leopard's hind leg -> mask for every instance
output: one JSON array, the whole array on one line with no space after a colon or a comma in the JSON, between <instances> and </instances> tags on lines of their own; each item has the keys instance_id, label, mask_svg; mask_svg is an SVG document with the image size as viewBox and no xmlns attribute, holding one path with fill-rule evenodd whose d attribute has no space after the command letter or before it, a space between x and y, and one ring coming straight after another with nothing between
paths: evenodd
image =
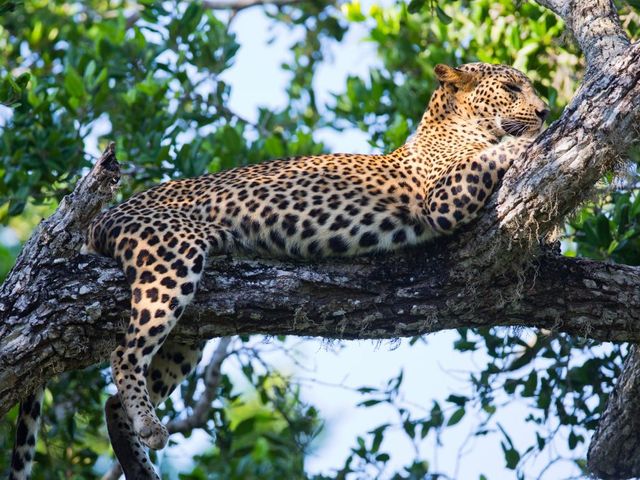
<instances>
[{"instance_id":1,"label":"leopard's hind leg","mask_svg":"<svg viewBox=\"0 0 640 480\"><path fill-rule=\"evenodd\" d=\"M172 340L171 335L154 356L147 371L146 378L152 405L157 406L167 398L181 381L193 371L198 363L204 347L204 342L193 345L178 343ZM110 440L115 454L127 479L140 480L159 480L158 476L148 457L146 449L135 434L117 393L109 398L105 407L105 413Z\"/></svg>"},{"instance_id":2,"label":"leopard's hind leg","mask_svg":"<svg viewBox=\"0 0 640 480\"><path fill-rule=\"evenodd\" d=\"M151 480L158 480L161 478L157 474L148 457L146 448L143 446L138 437L134 432L118 394L114 394L107 401L105 405L105 414L107 427L112 448L121 467L126 479Z\"/></svg>"},{"instance_id":3,"label":"leopard's hind leg","mask_svg":"<svg viewBox=\"0 0 640 480\"><path fill-rule=\"evenodd\" d=\"M111 355L112 372L120 400L135 433L143 444L153 449L163 448L168 440L168 432L156 416L147 385L146 375L153 358L192 299L200 280L210 244L206 235L193 228L186 227L181 231L176 228L163 234L145 230L142 235L130 236L126 225L117 243L117 254L131 288L132 298L130 320L125 338Z\"/></svg>"}]
</instances>

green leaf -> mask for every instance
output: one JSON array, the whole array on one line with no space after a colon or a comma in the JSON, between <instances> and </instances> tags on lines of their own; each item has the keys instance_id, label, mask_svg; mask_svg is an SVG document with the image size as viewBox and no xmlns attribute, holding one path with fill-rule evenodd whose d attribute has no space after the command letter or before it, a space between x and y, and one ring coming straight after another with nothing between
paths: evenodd
<instances>
[{"instance_id":1,"label":"green leaf","mask_svg":"<svg viewBox=\"0 0 640 480\"><path fill-rule=\"evenodd\" d=\"M180 19L181 31L182 33L187 35L192 32L197 28L203 14L203 10L201 6L197 2L190 3L184 14Z\"/></svg>"},{"instance_id":2,"label":"green leaf","mask_svg":"<svg viewBox=\"0 0 640 480\"><path fill-rule=\"evenodd\" d=\"M518 451L512 448L504 451L504 454L506 462L506 468L513 470L517 467L520 459L520 455Z\"/></svg>"},{"instance_id":3,"label":"green leaf","mask_svg":"<svg viewBox=\"0 0 640 480\"><path fill-rule=\"evenodd\" d=\"M574 450L578 445L580 443L584 442L584 437L581 435L576 434L573 430L572 430L569 435L568 440L568 445L570 450Z\"/></svg>"},{"instance_id":4,"label":"green leaf","mask_svg":"<svg viewBox=\"0 0 640 480\"><path fill-rule=\"evenodd\" d=\"M341 7L342 12L348 21L353 22L362 22L367 19L363 14L361 9L361 5L359 0L353 0L349 3L344 3Z\"/></svg>"},{"instance_id":5,"label":"green leaf","mask_svg":"<svg viewBox=\"0 0 640 480\"><path fill-rule=\"evenodd\" d=\"M534 369L529 375L527 379L524 384L524 389L522 393L522 397L530 397L534 396L537 387L538 381L537 373Z\"/></svg>"},{"instance_id":6,"label":"green leaf","mask_svg":"<svg viewBox=\"0 0 640 480\"><path fill-rule=\"evenodd\" d=\"M468 400L468 397L460 395L451 394L445 399L449 402L459 406L464 406Z\"/></svg>"},{"instance_id":7,"label":"green leaf","mask_svg":"<svg viewBox=\"0 0 640 480\"><path fill-rule=\"evenodd\" d=\"M431 415L431 422L434 427L439 427L443 425L444 420L442 411L438 402L434 401L433 404L434 404L432 408L430 413Z\"/></svg>"},{"instance_id":8,"label":"green leaf","mask_svg":"<svg viewBox=\"0 0 640 480\"><path fill-rule=\"evenodd\" d=\"M31 78L31 74L28 72L24 72L16 78L15 82L20 89L23 90L25 89Z\"/></svg>"},{"instance_id":9,"label":"green leaf","mask_svg":"<svg viewBox=\"0 0 640 480\"><path fill-rule=\"evenodd\" d=\"M381 453L376 456L376 461L384 463L388 462L390 459L390 458L389 454L385 453Z\"/></svg>"},{"instance_id":10,"label":"green leaf","mask_svg":"<svg viewBox=\"0 0 640 480\"><path fill-rule=\"evenodd\" d=\"M274 158L282 158L285 154L285 149L282 140L277 136L271 136L268 137L265 141L265 150L269 157Z\"/></svg>"},{"instance_id":11,"label":"green leaf","mask_svg":"<svg viewBox=\"0 0 640 480\"><path fill-rule=\"evenodd\" d=\"M22 199L12 199L9 203L8 215L10 216L14 216L18 215L23 212L24 209L26 205L26 201Z\"/></svg>"},{"instance_id":12,"label":"green leaf","mask_svg":"<svg viewBox=\"0 0 640 480\"><path fill-rule=\"evenodd\" d=\"M11 74L7 74L0 84L0 104L8 106L14 106L20 100L22 93L22 89L18 83L13 78Z\"/></svg>"},{"instance_id":13,"label":"green leaf","mask_svg":"<svg viewBox=\"0 0 640 480\"><path fill-rule=\"evenodd\" d=\"M19 4L24 3L21 1L5 1L3 0L0 4L0 15L4 15L13 12Z\"/></svg>"},{"instance_id":14,"label":"green leaf","mask_svg":"<svg viewBox=\"0 0 640 480\"><path fill-rule=\"evenodd\" d=\"M408 12L414 14L420 12L422 8L423 8L426 1L427 0L411 0L408 6Z\"/></svg>"},{"instance_id":15,"label":"green leaf","mask_svg":"<svg viewBox=\"0 0 640 480\"><path fill-rule=\"evenodd\" d=\"M460 422L460 420L464 417L465 413L465 409L463 408L458 408L452 415L449 419L447 423L447 426L451 426L456 424Z\"/></svg>"},{"instance_id":16,"label":"green leaf","mask_svg":"<svg viewBox=\"0 0 640 480\"><path fill-rule=\"evenodd\" d=\"M514 445L510 437L506 431L499 422L497 425L499 429L505 438L509 446L513 449L514 447Z\"/></svg>"},{"instance_id":17,"label":"green leaf","mask_svg":"<svg viewBox=\"0 0 640 480\"><path fill-rule=\"evenodd\" d=\"M435 10L438 18L443 24L447 25L451 23L452 22L452 18L443 11L440 6L436 5Z\"/></svg>"},{"instance_id":18,"label":"green leaf","mask_svg":"<svg viewBox=\"0 0 640 480\"><path fill-rule=\"evenodd\" d=\"M415 431L416 424L410 421L407 421L403 422L403 428L407 435L413 440L416 436L416 429Z\"/></svg>"},{"instance_id":19,"label":"green leaf","mask_svg":"<svg viewBox=\"0 0 640 480\"><path fill-rule=\"evenodd\" d=\"M380 446L383 440L384 436L384 431L386 427L387 426L383 426L378 428L374 431L374 436L371 448L371 452L374 453L378 452Z\"/></svg>"},{"instance_id":20,"label":"green leaf","mask_svg":"<svg viewBox=\"0 0 640 480\"><path fill-rule=\"evenodd\" d=\"M234 435L238 436L245 435L255 430L256 424L256 417L249 417L238 424L233 431Z\"/></svg>"},{"instance_id":21,"label":"green leaf","mask_svg":"<svg viewBox=\"0 0 640 480\"><path fill-rule=\"evenodd\" d=\"M601 214L596 217L596 229L600 243L600 246L608 246L612 241L609 221L604 214Z\"/></svg>"},{"instance_id":22,"label":"green leaf","mask_svg":"<svg viewBox=\"0 0 640 480\"><path fill-rule=\"evenodd\" d=\"M68 94L73 97L80 98L85 97L85 91L83 82L82 78L78 73L72 66L68 65L66 69L66 72L64 80L64 86Z\"/></svg>"},{"instance_id":23,"label":"green leaf","mask_svg":"<svg viewBox=\"0 0 640 480\"><path fill-rule=\"evenodd\" d=\"M95 60L92 59L87 65L84 71L84 83L90 84L92 80L96 70L96 64Z\"/></svg>"}]
</instances>

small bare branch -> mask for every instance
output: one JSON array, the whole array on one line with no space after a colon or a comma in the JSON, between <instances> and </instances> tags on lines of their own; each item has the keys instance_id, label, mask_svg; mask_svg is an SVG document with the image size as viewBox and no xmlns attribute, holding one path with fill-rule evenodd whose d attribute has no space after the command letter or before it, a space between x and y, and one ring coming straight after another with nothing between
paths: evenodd
<instances>
[{"instance_id":1,"label":"small bare branch","mask_svg":"<svg viewBox=\"0 0 640 480\"><path fill-rule=\"evenodd\" d=\"M204 0L202 3L203 8L211 10L230 10L235 13L236 12L253 7L258 6L274 5L279 7L303 3L310 0ZM140 10L145 7L139 5L134 13L131 14L126 20L126 28L127 30L133 27L140 19Z\"/></svg>"},{"instance_id":2,"label":"small bare branch","mask_svg":"<svg viewBox=\"0 0 640 480\"><path fill-rule=\"evenodd\" d=\"M194 407L191 413L182 419L174 419L167 424L167 428L170 433L186 433L191 431L195 428L202 428L206 425L211 404L216 396L221 374L221 366L223 361L226 357L228 348L231 341L231 337L225 337L220 339L216 348L204 373L203 379L205 387Z\"/></svg>"},{"instance_id":3,"label":"small bare branch","mask_svg":"<svg viewBox=\"0 0 640 480\"><path fill-rule=\"evenodd\" d=\"M204 8L216 10L228 9L237 11L256 6L272 5L281 6L303 3L309 0L209 0L205 0L202 4Z\"/></svg>"}]
</instances>

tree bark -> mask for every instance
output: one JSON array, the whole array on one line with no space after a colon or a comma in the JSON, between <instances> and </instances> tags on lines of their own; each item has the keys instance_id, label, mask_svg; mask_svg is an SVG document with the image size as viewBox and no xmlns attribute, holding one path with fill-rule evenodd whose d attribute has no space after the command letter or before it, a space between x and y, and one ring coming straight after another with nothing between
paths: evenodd
<instances>
[{"instance_id":1,"label":"tree bark","mask_svg":"<svg viewBox=\"0 0 640 480\"><path fill-rule=\"evenodd\" d=\"M477 272L479 282L491 284L487 289L477 290L459 278L449 276L448 241L391 256L362 258L350 261L332 261L315 264L270 262L263 260L216 258L210 265L194 302L187 310L173 334L186 341L240 334L294 335L344 339L372 339L414 336L460 327L519 326L543 328L603 340L640 341L640 268L568 258L549 253L540 256L525 276L503 276L492 280ZM39 273L26 292L19 296L9 314L1 313L0 346L0 416L25 393L55 374L105 361L123 333L128 317L130 293L123 275L111 259L79 255L61 262L43 262L36 266Z\"/></svg>"},{"instance_id":2,"label":"tree bark","mask_svg":"<svg viewBox=\"0 0 640 480\"><path fill-rule=\"evenodd\" d=\"M606 409L601 418L589 448L588 455L588 463L590 470L601 478L614 480L619 479L637 477L640 470L640 414L640 351L635 344L631 349L625 361L624 367L615 389L609 399Z\"/></svg>"},{"instance_id":3,"label":"tree bark","mask_svg":"<svg viewBox=\"0 0 640 480\"><path fill-rule=\"evenodd\" d=\"M310 264L221 257L214 259L192 306L187 311L174 333L185 340L243 333L288 334L337 338L389 338L418 335L451 328L503 325L521 325L568 332L603 340L640 340L640 269L570 258L540 248L540 243L589 195L602 173L623 164L626 151L640 135L640 44L629 45L608 0L572 1L540 0L563 17L586 55L588 67L583 84L564 113L508 171L503 183L478 220L454 237L398 254ZM112 260L77 254L87 224L111 193L119 171L111 148L52 217L38 227L0 290L0 417L18 400L53 375L105 360L123 331L129 307L129 293L122 276ZM634 353L627 362L621 384L594 438L589 464L594 473L605 476L611 471L640 476L640 467L629 459L639 457L637 429L621 429L631 415L640 418L639 406L625 399L635 390L623 386L636 381L640 360ZM632 456L598 455L597 444L605 453L616 450L627 434L634 437Z\"/></svg>"}]
</instances>

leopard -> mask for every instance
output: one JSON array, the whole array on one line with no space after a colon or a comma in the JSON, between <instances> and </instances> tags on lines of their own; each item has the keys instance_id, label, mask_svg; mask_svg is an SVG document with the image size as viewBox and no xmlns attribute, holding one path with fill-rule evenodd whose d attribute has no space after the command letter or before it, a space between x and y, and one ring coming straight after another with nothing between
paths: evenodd
<instances>
[{"instance_id":1,"label":"leopard","mask_svg":"<svg viewBox=\"0 0 640 480\"><path fill-rule=\"evenodd\" d=\"M105 402L106 421L112 447L127 479L159 479L146 451L163 449L170 435L154 411L195 367L201 357L203 344L192 345L177 342L169 335L196 292L208 259L215 255L251 254L268 257L310 260L394 251L451 234L477 216L514 160L522 156L542 129L549 110L526 75L511 66L470 62L456 67L440 64L433 71L438 84L416 129L404 145L386 154L328 154L281 159L186 179L173 180L154 186L99 214L90 225L82 252L110 256L118 262L131 289L131 311L125 336L110 357L112 376L118 391ZM41 390L23 401L13 457L11 479L24 480L29 477L42 396Z\"/></svg>"}]
</instances>

